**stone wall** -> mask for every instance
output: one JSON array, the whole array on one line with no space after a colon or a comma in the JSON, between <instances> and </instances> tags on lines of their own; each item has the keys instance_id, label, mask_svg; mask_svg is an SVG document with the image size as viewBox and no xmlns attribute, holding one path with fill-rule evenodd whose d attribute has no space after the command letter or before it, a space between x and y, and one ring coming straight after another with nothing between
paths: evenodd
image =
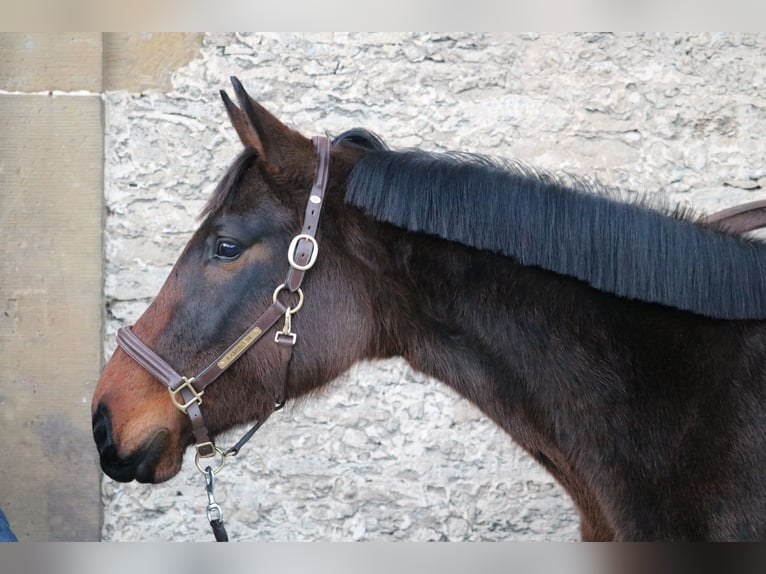
<instances>
[{"instance_id":1,"label":"stone wall","mask_svg":"<svg viewBox=\"0 0 766 574\"><path fill-rule=\"evenodd\" d=\"M305 135L363 126L378 132L391 146L463 150L521 159L535 166L595 178L605 183L710 211L764 196L766 169L766 99L762 96L766 66L766 35L743 35L329 34L207 34L196 57L182 64L170 78L171 87L109 89L105 92L106 312L105 352L112 352L117 327L135 320L156 292L197 223L196 214L240 147L217 93L236 74L255 98ZM276 414L218 480L217 489L232 539L251 540L572 540L578 537L577 517L568 499L552 479L479 412L440 383L415 374L398 359L358 366L321 394ZM204 516L206 501L202 480L188 456L182 473L159 487L103 481L105 540L211 540Z\"/></svg>"}]
</instances>

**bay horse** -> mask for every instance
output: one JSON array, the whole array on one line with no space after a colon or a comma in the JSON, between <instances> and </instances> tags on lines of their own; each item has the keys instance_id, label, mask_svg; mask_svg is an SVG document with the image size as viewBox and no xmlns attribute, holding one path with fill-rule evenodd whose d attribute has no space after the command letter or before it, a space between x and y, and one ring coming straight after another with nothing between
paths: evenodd
<instances>
[{"instance_id":1,"label":"bay horse","mask_svg":"<svg viewBox=\"0 0 766 574\"><path fill-rule=\"evenodd\" d=\"M181 254L159 293L133 327L121 330L119 345L103 370L92 400L93 430L103 471L114 480L159 483L178 474L186 448L195 443L198 457L230 453L215 446L214 437L236 425L256 421L256 429L284 402L309 394L361 360L401 356L416 370L439 379L477 406L541 464L567 490L580 514L582 540L756 540L766 538L766 245L682 211L658 209L571 178L554 177L522 165L470 154L391 150L372 132L355 128L333 139L307 138L288 127L250 97L237 79L232 78L238 106L221 90L223 102L244 149L229 168L203 211L201 223Z\"/></svg>"}]
</instances>

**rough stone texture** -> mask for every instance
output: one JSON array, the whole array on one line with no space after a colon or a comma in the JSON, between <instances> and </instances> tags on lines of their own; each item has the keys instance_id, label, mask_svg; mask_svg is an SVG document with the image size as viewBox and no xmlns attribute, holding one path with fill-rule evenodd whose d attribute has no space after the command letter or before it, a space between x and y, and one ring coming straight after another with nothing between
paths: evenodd
<instances>
[{"instance_id":1,"label":"rough stone texture","mask_svg":"<svg viewBox=\"0 0 766 574\"><path fill-rule=\"evenodd\" d=\"M199 57L173 75L173 91L136 93L117 91L106 93L106 241L107 353L111 352L116 328L137 318L158 289L197 222L195 218L212 188L239 148L216 93L236 74L253 95L285 121L308 135L363 126L378 131L391 146L464 150L518 158L539 167L570 172L707 211L762 197L766 165L766 103L762 95L766 65L765 35L680 34L676 35L328 34L212 34L206 36ZM323 393L276 415L219 478L217 489L233 539L257 540L572 540L578 537L577 516L563 491L501 432L444 385L415 374L399 360L357 366ZM103 481L105 511L103 533L105 540L209 540L202 479L188 457L181 475L159 487Z\"/></svg>"}]
</instances>

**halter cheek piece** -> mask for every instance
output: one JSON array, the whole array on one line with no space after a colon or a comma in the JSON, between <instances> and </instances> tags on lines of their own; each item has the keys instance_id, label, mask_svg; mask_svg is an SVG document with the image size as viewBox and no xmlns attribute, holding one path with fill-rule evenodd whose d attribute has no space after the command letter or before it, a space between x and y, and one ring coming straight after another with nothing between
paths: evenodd
<instances>
[{"instance_id":1,"label":"halter cheek piece","mask_svg":"<svg viewBox=\"0 0 766 574\"><path fill-rule=\"evenodd\" d=\"M195 462L198 469L207 476L209 499L208 514L210 519L211 507L216 507L220 516L220 509L212 498L212 475L220 470L228 456L236 455L240 448L257 430L265 422L265 418L257 422L234 447L224 451L216 446L210 437L200 408L205 389L220 376L252 346L257 342L284 316L284 328L276 333L274 340L279 347L286 378L288 365L297 336L291 329L291 318L303 305L303 293L300 288L306 271L314 265L318 254L316 234L328 178L331 145L329 139L323 136L316 136L312 139L318 156L318 165L315 179L308 199L302 231L291 242L288 252L289 270L284 283L278 286L273 294L273 302L241 336L218 357L195 377L189 378L180 375L163 359L142 342L128 326L118 330L117 343L127 354L168 388L172 400L175 406L190 417L197 452ZM221 463L216 470L203 469L199 459L213 457L217 454L221 456ZM279 294L285 290L298 295L298 302L293 308L279 301ZM277 409L285 403L283 398Z\"/></svg>"}]
</instances>

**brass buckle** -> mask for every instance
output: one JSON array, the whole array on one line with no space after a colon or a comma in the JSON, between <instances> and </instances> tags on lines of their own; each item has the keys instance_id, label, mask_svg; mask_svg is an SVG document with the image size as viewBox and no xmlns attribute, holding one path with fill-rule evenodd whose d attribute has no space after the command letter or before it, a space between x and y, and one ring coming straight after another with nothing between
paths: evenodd
<instances>
[{"instance_id":1,"label":"brass buckle","mask_svg":"<svg viewBox=\"0 0 766 574\"><path fill-rule=\"evenodd\" d=\"M175 406L184 413L187 414L187 410L193 403L202 404L202 400L201 398L205 390L197 391L193 384L195 382L195 378L188 379L184 376L183 380L183 384L174 390L169 388L171 399ZM185 387L194 395L191 399L185 403L179 401L178 396Z\"/></svg>"}]
</instances>

